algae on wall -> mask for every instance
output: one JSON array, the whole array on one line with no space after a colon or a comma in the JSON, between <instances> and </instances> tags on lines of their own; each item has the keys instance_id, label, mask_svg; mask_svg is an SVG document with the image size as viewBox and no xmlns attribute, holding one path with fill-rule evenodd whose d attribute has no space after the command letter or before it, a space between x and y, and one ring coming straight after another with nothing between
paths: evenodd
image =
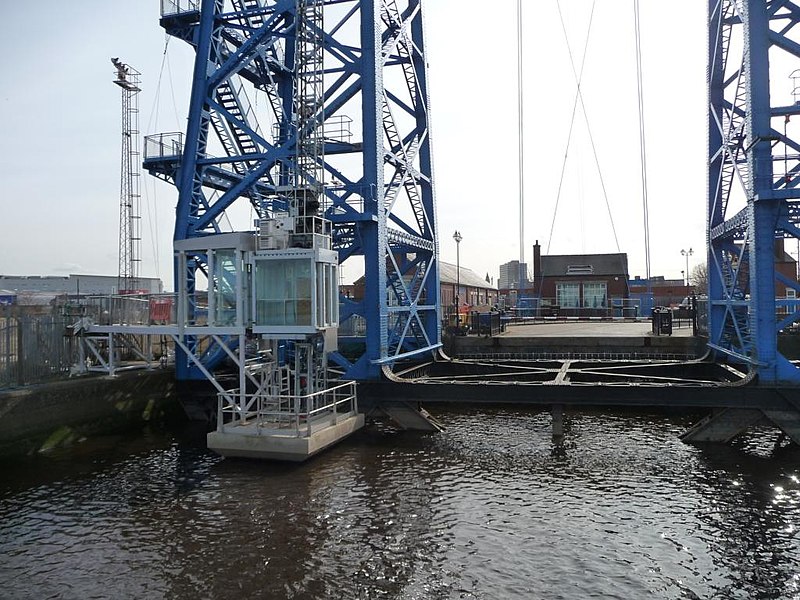
<instances>
[{"instance_id":1,"label":"algae on wall","mask_svg":"<svg viewBox=\"0 0 800 600\"><path fill-rule=\"evenodd\" d=\"M175 391L174 371L169 370L131 371L113 377L103 376L88 376L0 392L0 456L9 456L39 452L72 444L88 436L122 430L154 420L166 413L174 413L180 410Z\"/></svg>"}]
</instances>

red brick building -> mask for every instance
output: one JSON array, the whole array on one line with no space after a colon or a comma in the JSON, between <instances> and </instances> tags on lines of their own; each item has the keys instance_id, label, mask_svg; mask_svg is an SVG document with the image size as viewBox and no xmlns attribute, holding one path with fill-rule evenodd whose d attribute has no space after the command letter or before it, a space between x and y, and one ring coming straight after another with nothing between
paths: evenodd
<instances>
[{"instance_id":1,"label":"red brick building","mask_svg":"<svg viewBox=\"0 0 800 600\"><path fill-rule=\"evenodd\" d=\"M462 266L457 270L456 265L439 260L440 280L440 299L443 315L455 314L455 299L458 288L461 314L466 314L474 310L483 311L496 304L498 300L498 291L492 284L471 270ZM352 284L340 286L341 293L354 300L359 301L364 298L364 288L365 280L363 276Z\"/></svg>"},{"instance_id":2,"label":"red brick building","mask_svg":"<svg viewBox=\"0 0 800 600\"><path fill-rule=\"evenodd\" d=\"M533 287L529 295L537 299L541 309L546 310L549 306L563 314L572 314L578 316L608 315L611 310L626 307L630 294L628 284L628 262L626 253L602 254L543 255L538 240L534 246L533 277Z\"/></svg>"}]
</instances>

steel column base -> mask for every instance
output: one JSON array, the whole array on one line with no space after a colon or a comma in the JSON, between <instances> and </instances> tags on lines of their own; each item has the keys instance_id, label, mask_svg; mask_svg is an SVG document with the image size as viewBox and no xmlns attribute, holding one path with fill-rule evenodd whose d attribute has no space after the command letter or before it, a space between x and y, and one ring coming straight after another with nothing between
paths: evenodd
<instances>
[{"instance_id":1,"label":"steel column base","mask_svg":"<svg viewBox=\"0 0 800 600\"><path fill-rule=\"evenodd\" d=\"M445 428L423 408L419 408L408 402L394 402L382 404L377 410L389 417L397 426L405 430L409 430L429 432L436 432L441 431Z\"/></svg>"},{"instance_id":2,"label":"steel column base","mask_svg":"<svg viewBox=\"0 0 800 600\"><path fill-rule=\"evenodd\" d=\"M764 419L764 413L758 409L723 409L713 413L696 424L681 436L682 441L690 443L706 442L723 443L728 443L750 427L759 423Z\"/></svg>"},{"instance_id":3,"label":"steel column base","mask_svg":"<svg viewBox=\"0 0 800 600\"><path fill-rule=\"evenodd\" d=\"M770 421L777 427L793 442L800 445L800 412L796 411L786 411L766 410L763 413L769 421Z\"/></svg>"},{"instance_id":4,"label":"steel column base","mask_svg":"<svg viewBox=\"0 0 800 600\"><path fill-rule=\"evenodd\" d=\"M564 446L564 406L559 404L555 404L551 407L552 425L552 439L553 445L557 448Z\"/></svg>"}]
</instances>

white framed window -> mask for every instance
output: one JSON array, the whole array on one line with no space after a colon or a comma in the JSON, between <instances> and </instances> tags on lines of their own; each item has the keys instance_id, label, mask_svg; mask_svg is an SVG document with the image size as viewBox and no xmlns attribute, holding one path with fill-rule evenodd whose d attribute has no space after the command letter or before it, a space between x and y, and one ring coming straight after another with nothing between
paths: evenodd
<instances>
[{"instance_id":1,"label":"white framed window","mask_svg":"<svg viewBox=\"0 0 800 600\"><path fill-rule=\"evenodd\" d=\"M569 283L563 282L561 283L556 283L556 301L559 306L563 308L580 308L580 283Z\"/></svg>"},{"instance_id":2,"label":"white framed window","mask_svg":"<svg viewBox=\"0 0 800 600\"><path fill-rule=\"evenodd\" d=\"M604 308L607 304L607 286L606 282L583 282L583 306L586 308Z\"/></svg>"}]
</instances>

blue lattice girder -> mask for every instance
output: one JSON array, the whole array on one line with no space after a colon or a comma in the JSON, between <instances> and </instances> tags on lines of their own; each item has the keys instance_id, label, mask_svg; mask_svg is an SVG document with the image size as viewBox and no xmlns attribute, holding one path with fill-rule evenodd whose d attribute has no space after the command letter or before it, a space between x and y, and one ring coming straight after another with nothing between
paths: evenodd
<instances>
[{"instance_id":1,"label":"blue lattice girder","mask_svg":"<svg viewBox=\"0 0 800 600\"><path fill-rule=\"evenodd\" d=\"M382 365L435 350L440 344L438 249L430 139L428 86L421 0L320 0L324 7L324 108L307 122L327 124L350 113L361 121L357 139L326 137L324 144L325 215L333 224L333 240L342 264L363 258L366 299L357 303L343 300L341 317L362 317L367 323L364 354L354 361L335 356L349 378L380 378ZM259 217L268 217L273 210L284 210L288 173L297 151L291 111L295 82L294 36L297 10L295 0L202 0L200 10L164 15L162 24L168 32L188 42L196 51L186 141L181 159L151 161L150 168L159 177L174 180L179 190L175 232L176 241L222 231L232 210L241 203L251 205ZM203 256L197 256L176 270L176 289L193 290L196 273L203 270ZM262 112L248 98L265 92L270 103Z\"/></svg>"},{"instance_id":2,"label":"blue lattice girder","mask_svg":"<svg viewBox=\"0 0 800 600\"><path fill-rule=\"evenodd\" d=\"M777 332L797 322L800 313L792 300L776 299L776 282L796 291L799 285L777 271L775 262L785 260L776 250L776 239L798 237L796 204L800 194L796 175L800 172L800 144L793 139L788 127L791 116L800 115L800 105L779 104L773 107L770 96L770 51L783 54L800 65L800 45L792 37L800 18L800 9L792 2L757 0L709 0L709 179L707 220L708 226L709 320L710 346L722 355L749 364L761 382L768 384L795 384L800 382L800 371L777 351ZM785 78L787 72L774 75Z\"/></svg>"}]
</instances>

